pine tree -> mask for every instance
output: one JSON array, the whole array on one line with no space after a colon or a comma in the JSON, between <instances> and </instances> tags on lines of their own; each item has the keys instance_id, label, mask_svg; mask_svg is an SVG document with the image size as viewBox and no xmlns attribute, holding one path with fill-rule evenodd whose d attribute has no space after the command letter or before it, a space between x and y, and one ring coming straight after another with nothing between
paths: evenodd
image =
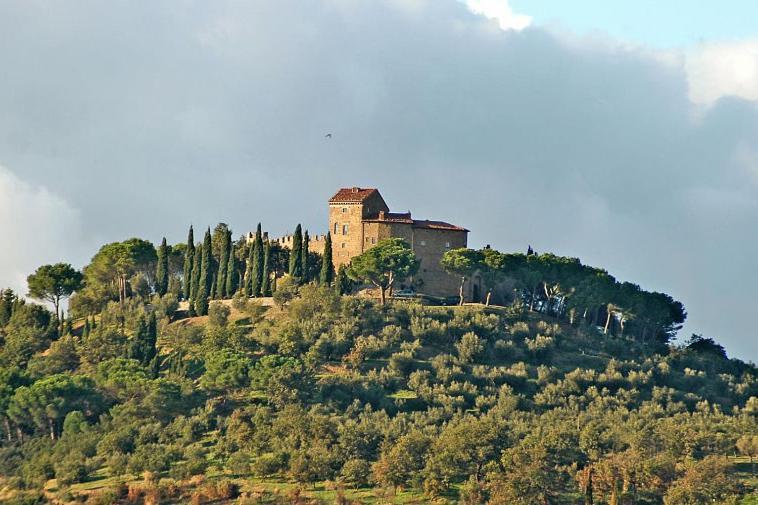
<instances>
[{"instance_id":1,"label":"pine tree","mask_svg":"<svg viewBox=\"0 0 758 505\"><path fill-rule=\"evenodd\" d=\"M195 252L194 237L194 232L191 224L189 231L187 243L187 247L185 252L183 274L183 295L184 299L189 300L191 296L192 286L192 270Z\"/></svg>"},{"instance_id":2,"label":"pine tree","mask_svg":"<svg viewBox=\"0 0 758 505\"><path fill-rule=\"evenodd\" d=\"M228 229L221 237L220 252L218 263L218 272L216 278L216 283L214 291L215 295L214 298L222 299L227 297L226 288L226 282L228 262L229 246L231 239L231 233Z\"/></svg>"},{"instance_id":3,"label":"pine tree","mask_svg":"<svg viewBox=\"0 0 758 505\"><path fill-rule=\"evenodd\" d=\"M270 272L271 262L271 253L270 242L267 240L264 247L264 257L262 273L262 283L261 292L262 296L271 296Z\"/></svg>"},{"instance_id":4,"label":"pine tree","mask_svg":"<svg viewBox=\"0 0 758 505\"><path fill-rule=\"evenodd\" d=\"M202 260L195 301L195 309L198 315L203 316L207 314L209 299L211 293L212 273L212 263L211 234L209 228L205 235L202 248Z\"/></svg>"},{"instance_id":5,"label":"pine tree","mask_svg":"<svg viewBox=\"0 0 758 505\"><path fill-rule=\"evenodd\" d=\"M309 234L307 230L306 230L303 237L301 253L302 257L301 261L303 274L302 275L302 282L306 283L310 281L310 274L311 274L309 266Z\"/></svg>"},{"instance_id":6,"label":"pine tree","mask_svg":"<svg viewBox=\"0 0 758 505\"><path fill-rule=\"evenodd\" d=\"M234 248L234 244L230 239L229 243L228 262L227 266L226 283L225 289L227 297L232 297L236 294L237 288L237 268Z\"/></svg>"},{"instance_id":7,"label":"pine tree","mask_svg":"<svg viewBox=\"0 0 758 505\"><path fill-rule=\"evenodd\" d=\"M158 249L157 254L156 283L156 291L160 296L164 296L168 292L169 276L169 255L167 243L165 237L163 237L161 244Z\"/></svg>"},{"instance_id":8,"label":"pine tree","mask_svg":"<svg viewBox=\"0 0 758 505\"><path fill-rule=\"evenodd\" d=\"M257 229L252 249L251 291L253 296L257 297L261 296L264 255L261 226L259 222Z\"/></svg>"},{"instance_id":9,"label":"pine tree","mask_svg":"<svg viewBox=\"0 0 758 505\"><path fill-rule=\"evenodd\" d=\"M292 248L290 252L289 275L297 279L302 279L303 274L302 255L302 228L300 224L298 224L293 235Z\"/></svg>"},{"instance_id":10,"label":"pine tree","mask_svg":"<svg viewBox=\"0 0 758 505\"><path fill-rule=\"evenodd\" d=\"M324 250L322 257L322 261L320 273L320 284L326 286L330 285L334 280L335 272L332 257L332 244L331 233L328 231L325 239Z\"/></svg>"}]
</instances>

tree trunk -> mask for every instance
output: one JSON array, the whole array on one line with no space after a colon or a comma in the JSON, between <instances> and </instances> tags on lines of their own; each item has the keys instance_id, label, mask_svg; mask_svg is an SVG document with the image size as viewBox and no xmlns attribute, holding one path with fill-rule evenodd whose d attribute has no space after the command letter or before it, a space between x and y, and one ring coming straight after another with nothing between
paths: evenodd
<instances>
[{"instance_id":1,"label":"tree trunk","mask_svg":"<svg viewBox=\"0 0 758 505\"><path fill-rule=\"evenodd\" d=\"M386 305L386 288L382 286L380 286L380 290L381 302L382 306Z\"/></svg>"},{"instance_id":2,"label":"tree trunk","mask_svg":"<svg viewBox=\"0 0 758 505\"><path fill-rule=\"evenodd\" d=\"M604 328L604 334L607 335L611 319L612 312L609 308L607 311L607 315L606 322Z\"/></svg>"},{"instance_id":3,"label":"tree trunk","mask_svg":"<svg viewBox=\"0 0 758 505\"><path fill-rule=\"evenodd\" d=\"M6 437L8 441L12 441L12 432L8 417L4 417L3 419L5 431L6 431Z\"/></svg>"},{"instance_id":4,"label":"tree trunk","mask_svg":"<svg viewBox=\"0 0 758 505\"><path fill-rule=\"evenodd\" d=\"M55 429L54 424L52 419L48 419L49 431L50 437L53 442L56 438L55 433Z\"/></svg>"},{"instance_id":5,"label":"tree trunk","mask_svg":"<svg viewBox=\"0 0 758 505\"><path fill-rule=\"evenodd\" d=\"M490 290L488 290L486 298L485 306L489 306L490 304L492 292L491 288Z\"/></svg>"},{"instance_id":6,"label":"tree trunk","mask_svg":"<svg viewBox=\"0 0 758 505\"><path fill-rule=\"evenodd\" d=\"M56 297L53 303L54 303L55 312L57 325L58 327L59 334L63 333L62 332L62 322L59 309L60 305L60 298Z\"/></svg>"},{"instance_id":7,"label":"tree trunk","mask_svg":"<svg viewBox=\"0 0 758 505\"><path fill-rule=\"evenodd\" d=\"M464 296L464 286L466 278L464 275L461 279L461 281L459 289L459 306L463 306L465 301Z\"/></svg>"},{"instance_id":8,"label":"tree trunk","mask_svg":"<svg viewBox=\"0 0 758 505\"><path fill-rule=\"evenodd\" d=\"M585 475L584 503L586 505L593 505L593 475L592 468L593 467L589 466L584 469Z\"/></svg>"}]
</instances>

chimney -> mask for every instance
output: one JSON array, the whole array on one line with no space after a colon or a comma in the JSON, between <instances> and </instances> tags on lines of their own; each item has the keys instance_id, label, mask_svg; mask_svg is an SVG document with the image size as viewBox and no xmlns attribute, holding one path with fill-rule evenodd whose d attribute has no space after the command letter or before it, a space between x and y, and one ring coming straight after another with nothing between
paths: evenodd
<instances>
[{"instance_id":1,"label":"chimney","mask_svg":"<svg viewBox=\"0 0 758 505\"><path fill-rule=\"evenodd\" d=\"M358 193L360 189L359 187L352 187L351 189L352 193Z\"/></svg>"},{"instance_id":2,"label":"chimney","mask_svg":"<svg viewBox=\"0 0 758 505\"><path fill-rule=\"evenodd\" d=\"M379 220L384 220L385 218L385 211L381 210L379 212Z\"/></svg>"}]
</instances>

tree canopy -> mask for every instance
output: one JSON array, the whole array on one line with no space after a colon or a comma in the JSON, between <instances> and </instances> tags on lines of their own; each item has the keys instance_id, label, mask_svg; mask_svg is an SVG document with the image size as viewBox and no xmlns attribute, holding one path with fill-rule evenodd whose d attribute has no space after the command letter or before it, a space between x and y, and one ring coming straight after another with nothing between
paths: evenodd
<instances>
[{"instance_id":1,"label":"tree canopy","mask_svg":"<svg viewBox=\"0 0 758 505\"><path fill-rule=\"evenodd\" d=\"M372 284L380 290L382 304L386 304L386 292L393 287L395 283L415 274L419 267L419 263L409 244L402 239L396 238L380 240L377 244L358 256L352 258L348 272L349 276L355 280Z\"/></svg>"}]
</instances>

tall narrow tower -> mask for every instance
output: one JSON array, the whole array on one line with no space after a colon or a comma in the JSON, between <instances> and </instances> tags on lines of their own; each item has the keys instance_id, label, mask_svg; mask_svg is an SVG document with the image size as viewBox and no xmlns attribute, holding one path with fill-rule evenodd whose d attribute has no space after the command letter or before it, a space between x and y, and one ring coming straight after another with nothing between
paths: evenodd
<instances>
[{"instance_id":1,"label":"tall narrow tower","mask_svg":"<svg viewBox=\"0 0 758 505\"><path fill-rule=\"evenodd\" d=\"M336 268L349 262L351 258L360 254L365 250L363 220L377 217L380 212L390 212L388 207L377 189L353 187L340 189L329 201L329 229L332 235L333 259Z\"/></svg>"}]
</instances>

